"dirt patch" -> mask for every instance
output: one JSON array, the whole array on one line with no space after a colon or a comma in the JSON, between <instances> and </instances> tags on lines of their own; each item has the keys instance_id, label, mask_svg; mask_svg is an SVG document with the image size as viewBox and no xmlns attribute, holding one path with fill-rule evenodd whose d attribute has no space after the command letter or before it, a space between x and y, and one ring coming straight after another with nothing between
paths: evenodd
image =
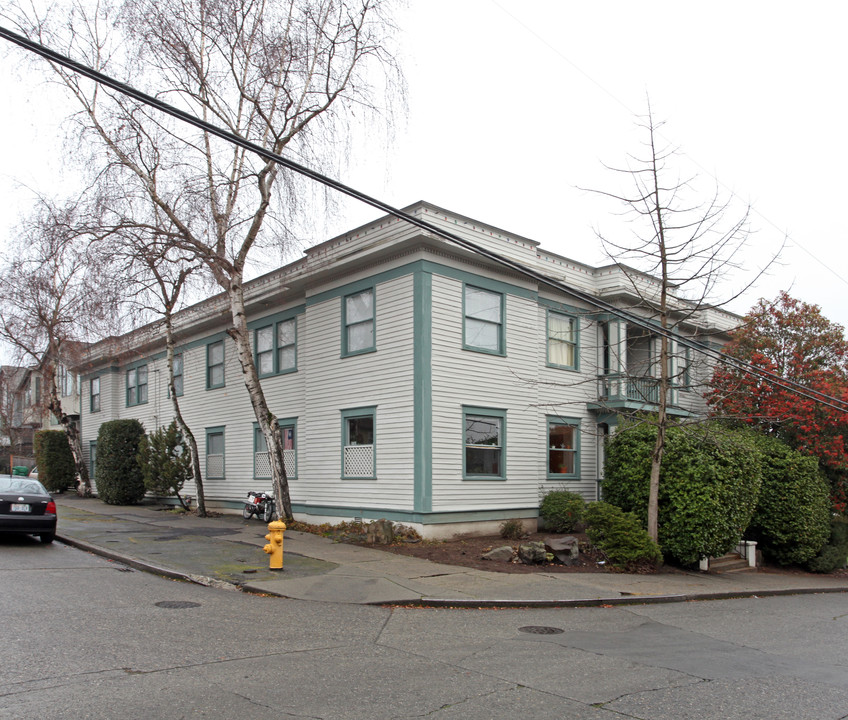
<instances>
[{"instance_id":1,"label":"dirt patch","mask_svg":"<svg viewBox=\"0 0 848 720\"><path fill-rule=\"evenodd\" d=\"M591 544L584 533L572 533L579 541L580 553L578 558L572 565L565 565L557 560L529 565L523 563L515 557L512 562L485 560L483 555L493 549L505 546L511 546L516 556L519 545L533 541L543 541L552 535L546 533L534 533L518 541L504 539L499 536L486 536L462 537L446 541L401 542L386 546L369 546L390 552L429 560L440 563L483 570L510 573L534 573L540 571L562 573L608 572L605 556Z\"/></svg>"}]
</instances>

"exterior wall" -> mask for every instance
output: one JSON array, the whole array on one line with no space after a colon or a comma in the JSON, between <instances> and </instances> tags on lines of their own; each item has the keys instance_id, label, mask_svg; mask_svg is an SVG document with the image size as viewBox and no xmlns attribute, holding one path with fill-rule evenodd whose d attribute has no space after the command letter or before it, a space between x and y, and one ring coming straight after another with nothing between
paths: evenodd
<instances>
[{"instance_id":1,"label":"exterior wall","mask_svg":"<svg viewBox=\"0 0 848 720\"><path fill-rule=\"evenodd\" d=\"M255 343L257 329L292 319L296 322L296 369L261 379L271 412L295 425L296 471L289 481L295 515L312 521L385 517L414 525L427 536L446 536L463 530L496 531L501 520L520 517L532 522L537 516L540 494L554 487L578 491L588 500L597 500L602 469L601 436L613 410L599 401L599 376L603 371L601 331L602 314L553 289L395 220L382 220L310 249L306 258L247 284L248 322ZM182 413L195 435L204 469L208 430L224 431L224 477L204 477L204 490L210 505L237 509L249 490L271 490L271 480L255 473L255 420L233 344L224 331L229 315L220 295L181 313L179 352L183 358ZM163 340L152 326L122 340L120 357L110 355L109 345L94 349L83 380L82 405L83 450L87 454L104 420L136 417L148 431L172 419ZM539 251L534 242L424 205L414 211L429 222L590 292L597 282L594 269ZM503 418L504 456L502 476L467 477L464 413L487 414ZM468 346L465 336L465 287L469 285L502 296L503 348L490 352ZM373 476L349 478L343 474L344 418L355 410L374 413L375 469ZM374 292L374 345L352 353L345 352L345 298L365 291ZM578 425L575 473L549 474L549 424L551 420ZM548 358L548 321L551 313L572 317L578 328L575 365L557 365ZM127 369L145 364L148 372L148 402L127 405ZM207 388L207 347L220 340L224 345L224 385ZM679 404L699 413L704 403L694 390L676 392ZM100 377L100 412L90 412L90 378ZM621 369L626 367L626 323L619 320Z\"/></svg>"}]
</instances>

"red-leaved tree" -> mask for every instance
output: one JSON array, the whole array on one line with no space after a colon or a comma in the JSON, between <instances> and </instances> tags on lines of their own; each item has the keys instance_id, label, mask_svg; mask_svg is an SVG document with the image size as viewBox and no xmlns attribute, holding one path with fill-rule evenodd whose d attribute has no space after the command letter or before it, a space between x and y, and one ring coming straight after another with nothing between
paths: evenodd
<instances>
[{"instance_id":1,"label":"red-leaved tree","mask_svg":"<svg viewBox=\"0 0 848 720\"><path fill-rule=\"evenodd\" d=\"M784 290L774 302L760 300L748 314L743 325L734 332L731 341L723 348L726 355L745 361L758 369L836 399L833 403L800 394L772 379L725 364L717 364L707 398L715 414L744 422L776 436L797 450L817 457L831 480L834 508L843 513L848 499L848 451L845 440L848 435L848 412L840 408L848 399L848 347L843 328L824 317L819 307L793 298Z\"/></svg>"}]
</instances>

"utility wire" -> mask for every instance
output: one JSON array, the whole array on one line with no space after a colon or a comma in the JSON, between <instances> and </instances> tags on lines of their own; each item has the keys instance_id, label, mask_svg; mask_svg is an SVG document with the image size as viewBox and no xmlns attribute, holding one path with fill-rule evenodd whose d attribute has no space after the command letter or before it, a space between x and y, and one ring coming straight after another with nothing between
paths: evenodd
<instances>
[{"instance_id":1,"label":"utility wire","mask_svg":"<svg viewBox=\"0 0 848 720\"><path fill-rule=\"evenodd\" d=\"M245 149L388 214L511 269L542 284L565 293L599 310L673 341L744 373L756 376L792 393L842 412L848 412L848 403L765 370L745 361L727 356L705 344L656 325L648 320L577 289L414 216L318 172L284 157L231 132L203 120L25 37L0 26L0 36L46 59L202 130Z\"/></svg>"}]
</instances>

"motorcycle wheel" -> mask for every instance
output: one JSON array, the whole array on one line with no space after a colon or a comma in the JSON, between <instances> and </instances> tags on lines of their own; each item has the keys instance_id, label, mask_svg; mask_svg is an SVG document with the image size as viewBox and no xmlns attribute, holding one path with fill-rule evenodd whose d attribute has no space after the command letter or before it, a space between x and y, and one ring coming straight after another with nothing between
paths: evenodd
<instances>
[{"instance_id":1,"label":"motorcycle wheel","mask_svg":"<svg viewBox=\"0 0 848 720\"><path fill-rule=\"evenodd\" d=\"M266 501L263 510L262 516L262 520L267 523L271 521L273 517L274 511L274 506L272 502Z\"/></svg>"},{"instance_id":2,"label":"motorcycle wheel","mask_svg":"<svg viewBox=\"0 0 848 720\"><path fill-rule=\"evenodd\" d=\"M245 504L243 508L243 516L245 519L249 519L253 513L253 509L251 505L247 504Z\"/></svg>"}]
</instances>

